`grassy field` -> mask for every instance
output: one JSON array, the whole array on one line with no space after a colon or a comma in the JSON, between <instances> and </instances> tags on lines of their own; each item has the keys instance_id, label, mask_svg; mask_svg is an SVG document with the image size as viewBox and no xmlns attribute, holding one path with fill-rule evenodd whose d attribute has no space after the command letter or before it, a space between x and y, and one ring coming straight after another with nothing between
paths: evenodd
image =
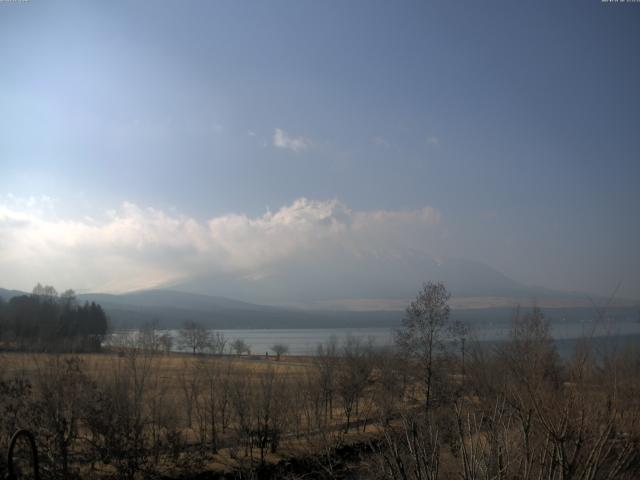
<instances>
[{"instance_id":1,"label":"grassy field","mask_svg":"<svg viewBox=\"0 0 640 480\"><path fill-rule=\"evenodd\" d=\"M586 478L589 471L603 471L603 478L638 478L640 471L640 357L636 348L602 351L597 343L584 341L569 360L562 360L541 320L533 317L518 325L512 338L498 349L481 344L467 345L465 361L453 354L435 355L432 364L392 352L378 351L355 341L329 353L311 357L224 356L152 353L133 349L90 354L0 353L0 453L6 448L9 436L19 427L34 431L48 478L63 478L74 473L84 478L190 478L203 472L235 478L395 479L410 471L405 478L459 478L470 480L481 469L490 478L521 478L533 470L537 479ZM0 458L0 477L6 473Z\"/></svg>"},{"instance_id":2,"label":"grassy field","mask_svg":"<svg viewBox=\"0 0 640 480\"><path fill-rule=\"evenodd\" d=\"M143 417L144 439L138 440L149 444L147 461L154 462L154 468L168 475L179 475L191 468L224 472L239 471L259 460L262 465L275 464L285 459L300 458L325 454L329 450L346 445L367 442L378 434L372 423L362 423L361 415L351 414L352 427L345 429L345 412L337 400L324 413L326 421L320 422L312 411L318 412L322 400L316 399L315 409L308 404L311 385L318 386L318 367L313 357L283 356L278 360L272 356L214 356L171 353L150 355L143 352L130 351L86 354L0 353L0 379L24 379L34 386L29 394L44 405L57 395L59 402L79 403L65 412L76 424L75 440L68 445L73 452L72 468L89 476L119 476L123 469L96 458L82 439L93 438L89 425L93 419L72 411L89 407L92 400L73 386L66 387L69 365L74 365L94 386L122 402L126 401L127 414ZM277 449L266 443L265 436L278 429ZM216 431L216 449L212 448L211 420L219 424ZM372 413L372 405L360 402L360 412ZM172 454L171 440L180 451ZM128 390L123 397L119 393L124 384Z\"/></svg>"},{"instance_id":3,"label":"grassy field","mask_svg":"<svg viewBox=\"0 0 640 480\"><path fill-rule=\"evenodd\" d=\"M208 355L195 355L176 353L153 355L153 367L162 370L166 379L177 378L178 373L203 361L220 364L229 365L239 372L255 374L263 373L271 369L280 374L285 373L289 375L300 375L309 370L313 365L313 357L305 356L282 356L278 362L274 356L238 355L212 356ZM24 375L28 377L35 375L46 365L54 359L61 360L72 358L79 358L92 376L98 377L105 372L109 372L126 362L126 355L116 352L107 352L101 353L62 354L8 352L0 353L0 375Z\"/></svg>"}]
</instances>

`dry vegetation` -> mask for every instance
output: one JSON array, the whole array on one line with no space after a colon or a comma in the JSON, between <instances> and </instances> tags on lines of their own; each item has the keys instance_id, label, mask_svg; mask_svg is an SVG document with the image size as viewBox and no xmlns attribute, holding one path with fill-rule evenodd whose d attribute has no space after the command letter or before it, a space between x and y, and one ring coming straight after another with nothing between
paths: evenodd
<instances>
[{"instance_id":1,"label":"dry vegetation","mask_svg":"<svg viewBox=\"0 0 640 480\"><path fill-rule=\"evenodd\" d=\"M270 357L161 354L129 348L120 352L75 355L67 354L6 353L1 355L0 407L3 415L0 425L0 446L5 452L10 434L21 427L36 432L43 474L57 479L73 476L127 478L163 475L176 477L206 470L249 472L257 466L276 463L284 458L313 456L320 452L328 455L346 441L362 441L363 423L373 412L371 402L344 390L337 392L321 390L318 360L310 357ZM324 358L324 376L333 375L334 359ZM324 379L333 391L337 379ZM327 458L328 467L319 462L318 467L331 469L332 458ZM341 402L342 394L349 397L348 402Z\"/></svg>"},{"instance_id":2,"label":"dry vegetation","mask_svg":"<svg viewBox=\"0 0 640 480\"><path fill-rule=\"evenodd\" d=\"M210 478L230 478L513 479L595 479L636 478L640 472L638 445L640 437L640 357L638 350L599 351L586 339L567 362L560 362L542 313L536 309L525 315L515 314L510 340L495 348L467 342L465 351L454 341L466 332L448 325L448 295L441 286L427 285L409 309L396 352L379 351L353 337L340 345L333 342L320 346L315 357L265 357L168 354L142 348L83 355L12 353L2 355L0 374L0 450L5 451L10 434L20 427L34 431L40 451L43 478L189 478L207 471Z\"/></svg>"}]
</instances>

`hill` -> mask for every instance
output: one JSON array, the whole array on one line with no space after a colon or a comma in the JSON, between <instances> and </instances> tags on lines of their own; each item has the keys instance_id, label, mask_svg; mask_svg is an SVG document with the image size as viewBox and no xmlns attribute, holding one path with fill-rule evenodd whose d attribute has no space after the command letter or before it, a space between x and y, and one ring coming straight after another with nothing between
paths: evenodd
<instances>
[{"instance_id":1,"label":"hill","mask_svg":"<svg viewBox=\"0 0 640 480\"><path fill-rule=\"evenodd\" d=\"M309 308L298 308L263 305L237 300L231 298L164 289L156 289L117 294L91 293L77 295L79 302L96 302L103 307L110 319L112 327L116 329L137 328L154 321L162 328L177 328L186 320L196 321L210 328L226 329L241 328L264 329L291 328L392 327L398 326L404 314L404 309L410 300L394 299L393 308L384 309L378 306L367 310L350 310L348 301L339 308L324 306ZM527 308L536 299L550 320L592 320L596 315L594 308L584 304L585 296L542 290L516 288L505 279L505 286L514 287L506 292L514 296L496 297L452 297L452 318L471 324L478 322L506 322L512 317L515 304L520 304ZM637 317L638 306L619 304L608 310L608 317L629 319ZM25 292L0 288L0 297L6 301ZM581 297L583 304L577 302Z\"/></svg>"},{"instance_id":2,"label":"hill","mask_svg":"<svg viewBox=\"0 0 640 480\"><path fill-rule=\"evenodd\" d=\"M382 326L398 324L402 313L395 311L356 312L344 311L315 311L259 305L234 300L228 298L168 290L147 290L118 295L98 294L83 294L78 296L79 301L94 301L101 304L108 313L115 328L135 328L155 320L161 327L171 328L180 326L186 319L196 321L211 328L331 328L347 326Z\"/></svg>"}]
</instances>

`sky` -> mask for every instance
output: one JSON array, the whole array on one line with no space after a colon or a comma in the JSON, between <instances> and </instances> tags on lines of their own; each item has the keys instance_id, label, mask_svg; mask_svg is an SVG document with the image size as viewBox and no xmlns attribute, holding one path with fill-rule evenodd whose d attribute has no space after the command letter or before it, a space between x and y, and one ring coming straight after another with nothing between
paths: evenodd
<instances>
[{"instance_id":1,"label":"sky","mask_svg":"<svg viewBox=\"0 0 640 480\"><path fill-rule=\"evenodd\" d=\"M598 1L475 2L377 1L79 1L0 1L0 287L30 289L37 281L80 291L123 291L188 283L217 273L277 284L277 272L295 265L304 253L309 271L350 258L404 258L416 252L439 261L450 258L480 262L522 284L607 295L619 286L619 296L640 300L640 27L640 3L605 3Z\"/></svg>"}]
</instances>

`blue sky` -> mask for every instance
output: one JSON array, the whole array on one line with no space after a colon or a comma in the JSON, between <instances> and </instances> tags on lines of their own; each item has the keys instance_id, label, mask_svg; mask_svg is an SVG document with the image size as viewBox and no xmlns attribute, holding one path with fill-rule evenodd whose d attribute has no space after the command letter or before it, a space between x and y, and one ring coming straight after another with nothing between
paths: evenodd
<instances>
[{"instance_id":1,"label":"blue sky","mask_svg":"<svg viewBox=\"0 0 640 480\"><path fill-rule=\"evenodd\" d=\"M223 237L210 223L240 215L254 228L273 229L268 213L310 211L320 224L346 213L349 222L387 211L385 229L400 228L375 250L418 249L436 257L466 258L488 264L522 283L606 294L622 282L620 294L640 299L640 188L640 61L640 4L607 4L598 2L344 2L294 1L236 2L210 1L66 2L32 0L27 2L0 2L0 264L4 286L26 288L40 279L77 288L118 290L156 285L190 275L189 264L204 255L213 269L241 268L246 275L269 276L267 260L227 262L252 253L219 247L239 243L237 229ZM105 241L99 251L113 266L82 267L82 253L91 247L91 228L108 230L120 222L134 229L131 246ZM166 237L169 224L187 237L179 249L198 252L188 261L170 245L153 239L157 251L150 260L140 238ZM62 229L69 238L55 249L41 244ZM274 238L265 237L265 244L245 246L252 252L268 250ZM208 231L189 238L189 222ZM313 241L327 242L323 234L314 230ZM119 265L137 265L135 272L115 268ZM438 219L419 213L431 207ZM283 251L278 262L296 257ZM428 217L425 228L412 226Z\"/></svg>"}]
</instances>

